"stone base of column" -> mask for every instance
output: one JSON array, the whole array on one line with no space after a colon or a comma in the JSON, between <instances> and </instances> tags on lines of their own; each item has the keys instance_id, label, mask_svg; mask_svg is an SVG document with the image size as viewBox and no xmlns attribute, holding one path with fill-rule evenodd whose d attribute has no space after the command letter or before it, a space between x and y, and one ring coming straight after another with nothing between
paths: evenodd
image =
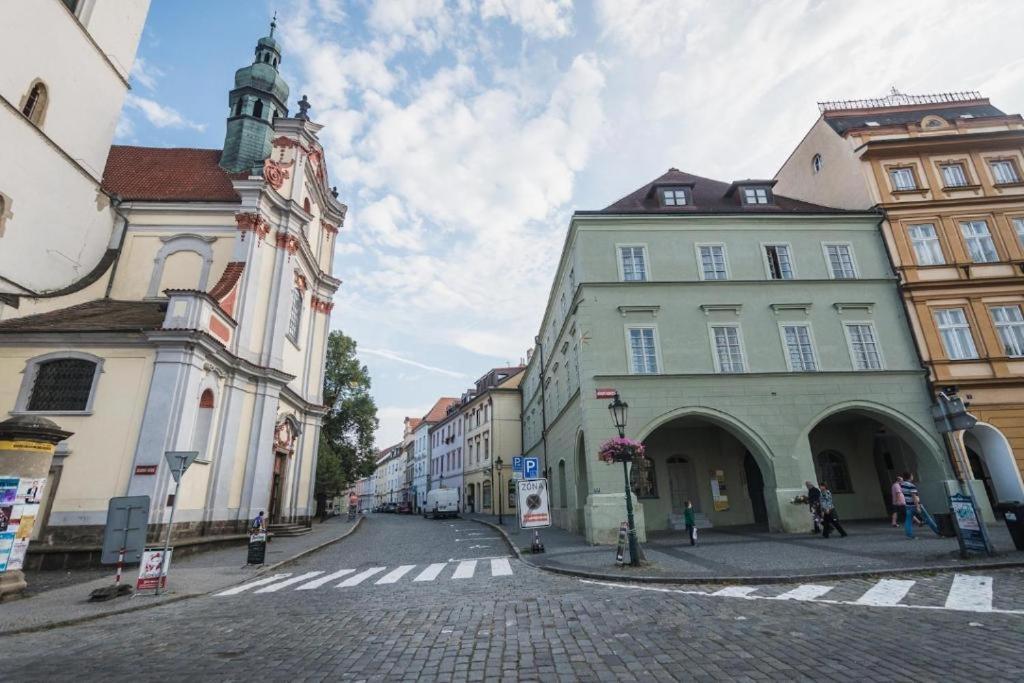
<instances>
[{"instance_id":1,"label":"stone base of column","mask_svg":"<svg viewBox=\"0 0 1024 683\"><path fill-rule=\"evenodd\" d=\"M587 497L587 502L584 508L586 523L586 539L590 544L613 545L617 544L620 523L627 520L624 492L613 494L593 494ZM634 495L633 499L634 517L638 542L647 542L643 509Z\"/></svg>"},{"instance_id":2,"label":"stone base of column","mask_svg":"<svg viewBox=\"0 0 1024 683\"><path fill-rule=\"evenodd\" d=\"M0 573L0 602L13 599L18 597L27 589L27 583L23 572L19 570L11 570Z\"/></svg>"}]
</instances>

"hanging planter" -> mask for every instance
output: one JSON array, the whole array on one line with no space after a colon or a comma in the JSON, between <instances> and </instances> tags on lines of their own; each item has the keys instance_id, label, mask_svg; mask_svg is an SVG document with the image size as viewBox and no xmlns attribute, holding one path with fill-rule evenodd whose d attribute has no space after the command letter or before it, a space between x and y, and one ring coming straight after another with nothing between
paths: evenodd
<instances>
[{"instance_id":1,"label":"hanging planter","mask_svg":"<svg viewBox=\"0 0 1024 683\"><path fill-rule=\"evenodd\" d=\"M626 438L615 437L606 441L600 446L598 455L600 459L607 463L624 462L630 462L637 458L643 457L645 448L643 443Z\"/></svg>"}]
</instances>

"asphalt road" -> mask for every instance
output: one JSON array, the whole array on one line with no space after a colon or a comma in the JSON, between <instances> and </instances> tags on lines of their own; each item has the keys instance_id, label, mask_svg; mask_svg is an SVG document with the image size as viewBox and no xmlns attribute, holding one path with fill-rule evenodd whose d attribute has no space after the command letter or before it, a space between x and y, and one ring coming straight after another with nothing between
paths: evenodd
<instances>
[{"instance_id":1,"label":"asphalt road","mask_svg":"<svg viewBox=\"0 0 1024 683\"><path fill-rule=\"evenodd\" d=\"M756 587L608 585L545 573L511 558L502 540L487 527L468 521L373 515L351 537L282 569L274 580L263 579L217 594L46 632L0 638L0 680L333 680L644 680L956 680L1024 680L1024 571L903 577L886 581L853 580L816 586L778 585Z\"/></svg>"}]
</instances>

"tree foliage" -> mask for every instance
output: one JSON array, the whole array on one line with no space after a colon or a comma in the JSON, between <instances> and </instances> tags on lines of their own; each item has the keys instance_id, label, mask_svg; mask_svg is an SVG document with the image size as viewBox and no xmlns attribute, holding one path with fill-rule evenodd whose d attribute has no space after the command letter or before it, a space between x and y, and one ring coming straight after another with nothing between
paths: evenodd
<instances>
[{"instance_id":1,"label":"tree foliage","mask_svg":"<svg viewBox=\"0 0 1024 683\"><path fill-rule=\"evenodd\" d=\"M370 393L371 381L366 366L360 363L356 355L357 343L339 330L330 332L328 340L324 385L324 403L328 410L324 418L320 439L316 478L316 495L336 496L358 479L372 473L375 453L373 436L378 424L376 405Z\"/></svg>"}]
</instances>

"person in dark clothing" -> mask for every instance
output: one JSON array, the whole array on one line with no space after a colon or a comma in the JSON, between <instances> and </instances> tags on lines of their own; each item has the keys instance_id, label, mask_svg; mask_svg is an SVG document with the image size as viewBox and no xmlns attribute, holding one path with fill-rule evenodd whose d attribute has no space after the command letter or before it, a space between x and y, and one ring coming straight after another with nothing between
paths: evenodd
<instances>
[{"instance_id":1,"label":"person in dark clothing","mask_svg":"<svg viewBox=\"0 0 1024 683\"><path fill-rule=\"evenodd\" d=\"M820 505L821 515L823 522L823 537L828 539L832 526L838 531L841 537L846 537L847 534L841 525L837 516L833 500L832 493L824 482L819 483L820 493Z\"/></svg>"},{"instance_id":2,"label":"person in dark clothing","mask_svg":"<svg viewBox=\"0 0 1024 683\"><path fill-rule=\"evenodd\" d=\"M687 535L691 546L696 545L697 533L695 525L695 512L691 501L687 500L685 504L684 513L684 519Z\"/></svg>"},{"instance_id":3,"label":"person in dark clothing","mask_svg":"<svg viewBox=\"0 0 1024 683\"><path fill-rule=\"evenodd\" d=\"M804 481L807 488L807 499L813 524L813 529L812 533L817 534L821 531L820 523L821 519L820 504L821 495L819 489L810 481Z\"/></svg>"}]
</instances>

